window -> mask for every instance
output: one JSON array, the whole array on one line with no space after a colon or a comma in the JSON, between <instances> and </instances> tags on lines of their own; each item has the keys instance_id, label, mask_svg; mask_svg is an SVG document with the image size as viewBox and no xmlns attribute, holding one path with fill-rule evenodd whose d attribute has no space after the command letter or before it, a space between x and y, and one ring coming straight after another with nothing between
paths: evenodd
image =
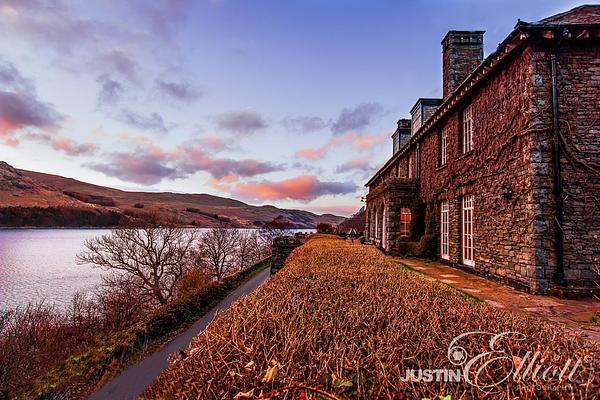
<instances>
[{"instance_id":1,"label":"window","mask_svg":"<svg viewBox=\"0 0 600 400\"><path fill-rule=\"evenodd\" d=\"M409 208L401 208L400 215L400 235L403 236L409 236L410 232L411 212Z\"/></svg>"},{"instance_id":2,"label":"window","mask_svg":"<svg viewBox=\"0 0 600 400\"><path fill-rule=\"evenodd\" d=\"M412 153L409 157L408 164L408 178L413 178L414 176L414 165L413 161L414 159Z\"/></svg>"},{"instance_id":3,"label":"window","mask_svg":"<svg viewBox=\"0 0 600 400\"><path fill-rule=\"evenodd\" d=\"M447 200L443 200L441 204L441 249L440 254L441 252L441 258L448 260L449 258L449 204Z\"/></svg>"},{"instance_id":4,"label":"window","mask_svg":"<svg viewBox=\"0 0 600 400\"><path fill-rule=\"evenodd\" d=\"M415 165L415 172L416 178L420 178L420 158L421 160L420 153L420 146L418 142L416 146Z\"/></svg>"},{"instance_id":5,"label":"window","mask_svg":"<svg viewBox=\"0 0 600 400\"><path fill-rule=\"evenodd\" d=\"M473 218L474 204L472 195L465 195L462 200L462 238L463 236L462 245L462 256L464 265L474 266L473 247Z\"/></svg>"},{"instance_id":6,"label":"window","mask_svg":"<svg viewBox=\"0 0 600 400\"><path fill-rule=\"evenodd\" d=\"M462 112L462 152L463 154L467 153L471 151L473 147L473 118L472 105L468 105Z\"/></svg>"},{"instance_id":7,"label":"window","mask_svg":"<svg viewBox=\"0 0 600 400\"><path fill-rule=\"evenodd\" d=\"M442 166L446 164L447 162L447 133L443 128L440 132L440 150L439 155L440 153L440 158L439 165Z\"/></svg>"}]
</instances>

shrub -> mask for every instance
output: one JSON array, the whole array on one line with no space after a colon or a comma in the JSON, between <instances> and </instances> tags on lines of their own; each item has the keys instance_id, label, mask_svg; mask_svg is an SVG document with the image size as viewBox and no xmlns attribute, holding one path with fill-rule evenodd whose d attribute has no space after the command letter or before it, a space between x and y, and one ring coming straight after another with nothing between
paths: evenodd
<instances>
[{"instance_id":1,"label":"shrub","mask_svg":"<svg viewBox=\"0 0 600 400\"><path fill-rule=\"evenodd\" d=\"M361 244L364 244L366 241L366 237L363 235L361 235L358 239Z\"/></svg>"},{"instance_id":2,"label":"shrub","mask_svg":"<svg viewBox=\"0 0 600 400\"><path fill-rule=\"evenodd\" d=\"M331 224L323 222L317 224L317 232L322 233L332 233L333 231L333 227Z\"/></svg>"},{"instance_id":3,"label":"shrub","mask_svg":"<svg viewBox=\"0 0 600 400\"><path fill-rule=\"evenodd\" d=\"M422 236L419 241L412 241L407 237L401 236L396 239L396 246L395 248L398 253L402 255L407 255L426 258L434 258L437 253L437 236L435 235L426 234Z\"/></svg>"},{"instance_id":4,"label":"shrub","mask_svg":"<svg viewBox=\"0 0 600 400\"><path fill-rule=\"evenodd\" d=\"M210 279L204 271L200 268L196 267L187 272L177 284L175 290L176 300L180 300L189 296L197 292L205 287L210 283Z\"/></svg>"},{"instance_id":5,"label":"shrub","mask_svg":"<svg viewBox=\"0 0 600 400\"><path fill-rule=\"evenodd\" d=\"M142 203L135 203L134 206L134 208L140 209L144 208L144 204Z\"/></svg>"},{"instance_id":6,"label":"shrub","mask_svg":"<svg viewBox=\"0 0 600 400\"><path fill-rule=\"evenodd\" d=\"M428 234L424 234L421 238L419 242L418 251L418 257L429 258L434 258L437 254L437 247L438 241L436 235Z\"/></svg>"},{"instance_id":7,"label":"shrub","mask_svg":"<svg viewBox=\"0 0 600 400\"><path fill-rule=\"evenodd\" d=\"M101 379L113 375L119 368L145 349L158 345L179 329L194 321L216 303L224 298L242 283L260 271L270 266L270 258L261 261L246 269L228 277L219 282L212 282L197 290L192 290L172 302L153 311L142 320L123 330L113 333L94 332L93 340L88 341L86 346L73 347L63 346L71 355L70 357L54 358L55 367L34 381L35 375L31 375L28 383L34 382L26 397L56 398L61 393L69 392L73 398L83 398L90 394L85 391ZM0 325L2 319L0 314Z\"/></svg>"},{"instance_id":8,"label":"shrub","mask_svg":"<svg viewBox=\"0 0 600 400\"><path fill-rule=\"evenodd\" d=\"M418 246L418 242L411 241L409 237L405 236L398 236L396 240L396 244L395 249L399 254L404 255L415 255Z\"/></svg>"}]
</instances>

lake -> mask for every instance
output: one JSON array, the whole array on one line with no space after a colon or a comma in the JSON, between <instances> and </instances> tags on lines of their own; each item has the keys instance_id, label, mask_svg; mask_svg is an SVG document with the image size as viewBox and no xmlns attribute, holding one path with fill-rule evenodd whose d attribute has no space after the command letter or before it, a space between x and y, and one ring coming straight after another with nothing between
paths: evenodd
<instances>
[{"instance_id":1,"label":"lake","mask_svg":"<svg viewBox=\"0 0 600 400\"><path fill-rule=\"evenodd\" d=\"M88 265L77 265L76 256L83 248L84 240L111 232L107 229L0 229L0 310L4 310L44 300L48 304L52 304L63 309L69 306L72 296L79 291L90 291L98 287L102 282L101 277L105 271ZM315 230L297 230L306 232Z\"/></svg>"}]
</instances>

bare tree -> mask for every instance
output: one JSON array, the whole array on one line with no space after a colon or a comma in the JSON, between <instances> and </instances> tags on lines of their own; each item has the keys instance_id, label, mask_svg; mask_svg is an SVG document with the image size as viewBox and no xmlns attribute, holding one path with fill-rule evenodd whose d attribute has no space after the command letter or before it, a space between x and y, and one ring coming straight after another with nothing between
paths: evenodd
<instances>
[{"instance_id":1,"label":"bare tree","mask_svg":"<svg viewBox=\"0 0 600 400\"><path fill-rule=\"evenodd\" d=\"M248 239L250 247L252 252L255 256L256 260L260 260L269 254L269 250L261 236L259 231L253 231L248 234Z\"/></svg>"},{"instance_id":2,"label":"bare tree","mask_svg":"<svg viewBox=\"0 0 600 400\"><path fill-rule=\"evenodd\" d=\"M126 280L137 288L146 299L162 305L166 303L173 294L175 286L190 266L189 261L190 251L196 239L195 231L173 226L152 226L133 228L117 229L108 234L84 242L86 249L76 257L79 264L89 264L115 272L107 277L107 283L115 283L122 280Z\"/></svg>"},{"instance_id":3,"label":"bare tree","mask_svg":"<svg viewBox=\"0 0 600 400\"><path fill-rule=\"evenodd\" d=\"M264 224L260 229L258 233L263 247L267 251L265 255L271 253L271 248L273 239L280 236L286 236L291 234L291 230L295 226L290 221L281 216L276 218L271 221Z\"/></svg>"},{"instance_id":4,"label":"bare tree","mask_svg":"<svg viewBox=\"0 0 600 400\"><path fill-rule=\"evenodd\" d=\"M255 252L252 241L253 239L252 237L253 233L240 231L237 252L237 264L239 269L242 270L248 267L258 260L258 257Z\"/></svg>"},{"instance_id":5,"label":"bare tree","mask_svg":"<svg viewBox=\"0 0 600 400\"><path fill-rule=\"evenodd\" d=\"M221 224L219 227L213 228L201 235L196 252L195 260L198 266L202 268L210 277L219 280L223 278L235 270L237 266L237 258L240 239L240 232L236 229L231 229L225 224Z\"/></svg>"}]
</instances>

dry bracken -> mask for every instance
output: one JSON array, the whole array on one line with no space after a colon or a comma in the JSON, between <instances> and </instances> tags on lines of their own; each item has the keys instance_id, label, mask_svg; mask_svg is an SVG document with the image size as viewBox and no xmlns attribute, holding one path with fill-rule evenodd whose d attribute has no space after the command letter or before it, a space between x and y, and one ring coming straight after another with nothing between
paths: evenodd
<instances>
[{"instance_id":1,"label":"dry bracken","mask_svg":"<svg viewBox=\"0 0 600 400\"><path fill-rule=\"evenodd\" d=\"M555 326L506 312L477 301L446 285L405 269L373 247L349 243L331 236L315 235L307 243L293 252L283 269L255 292L245 297L217 317L207 329L193 340L187 357L172 364L144 394L144 398L161 399L408 399L425 397L510 399L565 398L593 398L598 390L598 347ZM568 387L565 382L510 378L487 394L468 382L403 382L407 369L457 369L449 360L448 347L455 336L472 331L498 332L522 332L524 339L509 335L498 346L517 364L528 351L540 353L541 366L563 366L569 358L585 360L577 369L576 383ZM510 374L513 363L497 362L483 369L479 377L481 383L493 383ZM461 344L470 357L489 350L489 338L468 336Z\"/></svg>"}]
</instances>

